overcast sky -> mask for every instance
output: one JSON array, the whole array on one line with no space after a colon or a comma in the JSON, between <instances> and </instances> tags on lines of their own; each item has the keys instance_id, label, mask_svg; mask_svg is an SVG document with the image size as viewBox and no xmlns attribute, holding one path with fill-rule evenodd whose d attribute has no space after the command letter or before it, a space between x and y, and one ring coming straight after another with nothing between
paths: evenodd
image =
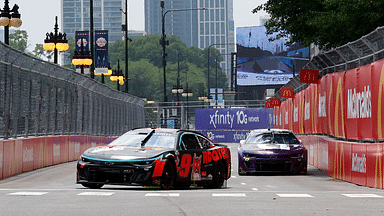
<instances>
[{"instance_id":1,"label":"overcast sky","mask_svg":"<svg viewBox=\"0 0 384 216\"><path fill-rule=\"evenodd\" d=\"M15 3L19 5L19 10L23 24L19 29L26 30L29 36L29 45L28 49L32 51L36 43L42 44L45 38L45 34L48 32L53 32L54 28L55 16L58 16L59 20L59 32L62 31L60 24L61 20L60 0L10 0L9 3L11 9ZM235 27L257 26L260 25L259 18L267 15L264 13L252 14L252 9L265 2L268 0L234 0L234 17ZM129 24L129 30L145 30L144 21L144 0L128 0ZM0 1L0 7L4 8L4 1Z\"/></svg>"}]
</instances>

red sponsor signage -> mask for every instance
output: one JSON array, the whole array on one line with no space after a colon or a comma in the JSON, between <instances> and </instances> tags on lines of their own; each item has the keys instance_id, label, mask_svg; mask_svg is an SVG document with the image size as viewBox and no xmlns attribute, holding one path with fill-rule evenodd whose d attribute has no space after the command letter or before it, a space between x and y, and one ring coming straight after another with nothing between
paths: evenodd
<instances>
[{"instance_id":1,"label":"red sponsor signage","mask_svg":"<svg viewBox=\"0 0 384 216\"><path fill-rule=\"evenodd\" d=\"M318 83L319 77L319 70L307 69L301 69L300 72L300 82L303 83Z\"/></svg>"},{"instance_id":2,"label":"red sponsor signage","mask_svg":"<svg viewBox=\"0 0 384 216\"><path fill-rule=\"evenodd\" d=\"M271 98L270 101L273 107L278 106L282 105L281 104L281 103L280 99L276 98Z\"/></svg>"},{"instance_id":3,"label":"red sponsor signage","mask_svg":"<svg viewBox=\"0 0 384 216\"><path fill-rule=\"evenodd\" d=\"M265 102L265 108L273 108L272 103L270 102Z\"/></svg>"},{"instance_id":4,"label":"red sponsor signage","mask_svg":"<svg viewBox=\"0 0 384 216\"><path fill-rule=\"evenodd\" d=\"M294 98L294 89L292 88L281 88L280 91L280 97L283 98Z\"/></svg>"}]
</instances>

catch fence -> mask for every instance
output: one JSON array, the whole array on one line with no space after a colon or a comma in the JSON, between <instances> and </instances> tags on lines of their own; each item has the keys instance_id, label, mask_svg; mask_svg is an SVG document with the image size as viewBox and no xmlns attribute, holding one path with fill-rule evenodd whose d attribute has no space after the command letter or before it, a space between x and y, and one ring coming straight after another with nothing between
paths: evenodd
<instances>
[{"instance_id":1,"label":"catch fence","mask_svg":"<svg viewBox=\"0 0 384 216\"><path fill-rule=\"evenodd\" d=\"M144 107L145 101L140 98L114 90L105 85L100 83L89 77L59 66L33 57L13 49L0 42L0 138L6 139L11 138L35 136L64 135L78 134L104 136L117 136L133 128L145 126Z\"/></svg>"}]
</instances>

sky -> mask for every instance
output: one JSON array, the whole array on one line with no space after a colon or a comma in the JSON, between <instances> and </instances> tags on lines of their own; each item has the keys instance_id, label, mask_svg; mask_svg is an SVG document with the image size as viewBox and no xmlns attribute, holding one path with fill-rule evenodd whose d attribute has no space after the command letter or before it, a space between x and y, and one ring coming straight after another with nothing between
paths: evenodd
<instances>
[{"instance_id":1,"label":"sky","mask_svg":"<svg viewBox=\"0 0 384 216\"><path fill-rule=\"evenodd\" d=\"M18 29L27 31L29 37L28 50L32 51L37 43L43 44L47 32L54 32L55 16L58 16L59 32L62 30L60 25L61 21L61 0L9 0L10 9L15 4L19 4L19 11L23 23L21 27ZM266 13L261 13L253 14L251 11L257 6L266 2L268 0L234 0L233 6L234 8L234 17L235 27L260 26L259 18L266 16ZM129 30L145 30L144 17L144 0L128 0L128 18ZM4 2L0 1L0 7L4 8Z\"/></svg>"}]
</instances>

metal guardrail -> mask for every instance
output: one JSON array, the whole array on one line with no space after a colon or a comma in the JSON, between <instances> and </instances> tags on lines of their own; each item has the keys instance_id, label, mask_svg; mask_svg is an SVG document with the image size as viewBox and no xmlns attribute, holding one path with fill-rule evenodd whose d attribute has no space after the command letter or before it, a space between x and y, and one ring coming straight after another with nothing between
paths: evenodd
<instances>
[{"instance_id":1,"label":"metal guardrail","mask_svg":"<svg viewBox=\"0 0 384 216\"><path fill-rule=\"evenodd\" d=\"M0 42L0 138L6 139L10 138L34 136L61 135L80 134L106 136L117 136L133 128L145 126L144 107L145 101L140 98L114 90L86 76L69 69L32 57L22 52L15 50Z\"/></svg>"},{"instance_id":2,"label":"metal guardrail","mask_svg":"<svg viewBox=\"0 0 384 216\"><path fill-rule=\"evenodd\" d=\"M372 63L383 58L384 58L384 27L378 27L377 29L367 35L364 36L357 40L331 50L327 51L312 58L310 62L302 68L310 69L314 69L319 70L320 77L330 73L345 71L351 69ZM300 83L300 78L298 75L282 88L294 88L296 93L301 91L309 86L309 84ZM280 97L280 91L276 91L275 97Z\"/></svg>"}]
</instances>

